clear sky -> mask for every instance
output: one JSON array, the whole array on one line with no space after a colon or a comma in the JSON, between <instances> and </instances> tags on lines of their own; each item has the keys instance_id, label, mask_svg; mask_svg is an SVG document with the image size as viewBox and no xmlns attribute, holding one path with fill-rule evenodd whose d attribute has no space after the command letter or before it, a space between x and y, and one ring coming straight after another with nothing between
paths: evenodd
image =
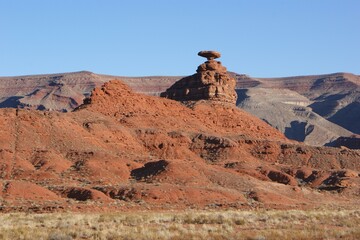
<instances>
[{"instance_id":1,"label":"clear sky","mask_svg":"<svg viewBox=\"0 0 360 240\"><path fill-rule=\"evenodd\" d=\"M216 50L222 53L220 60L230 71L247 74L256 77L273 77L341 72L360 74L360 0L0 0L0 76L11 76L33 74L68 72L86 70L98 73L125 76L176 75L189 75L194 73L197 66L205 60L197 56L199 50Z\"/></svg>"}]
</instances>

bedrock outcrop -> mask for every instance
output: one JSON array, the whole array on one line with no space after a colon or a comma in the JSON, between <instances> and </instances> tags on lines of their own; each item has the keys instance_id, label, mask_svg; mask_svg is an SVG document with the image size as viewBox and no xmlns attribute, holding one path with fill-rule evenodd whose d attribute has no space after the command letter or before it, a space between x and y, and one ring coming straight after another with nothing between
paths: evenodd
<instances>
[{"instance_id":1,"label":"bedrock outcrop","mask_svg":"<svg viewBox=\"0 0 360 240\"><path fill-rule=\"evenodd\" d=\"M221 54L215 51L200 51L197 55L207 58L207 61L198 66L196 74L183 78L178 81L165 91L159 95L163 97L179 101L188 101L207 100L216 101L235 104L237 97L235 90L236 83L235 79L228 75L226 67L222 66L221 62L213 59L219 58Z\"/></svg>"}]
</instances>

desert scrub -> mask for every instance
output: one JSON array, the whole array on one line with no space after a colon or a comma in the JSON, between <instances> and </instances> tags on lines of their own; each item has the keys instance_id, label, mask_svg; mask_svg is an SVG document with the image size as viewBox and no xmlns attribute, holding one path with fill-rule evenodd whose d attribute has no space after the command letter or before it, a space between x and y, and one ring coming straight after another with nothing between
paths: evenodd
<instances>
[{"instance_id":1,"label":"desert scrub","mask_svg":"<svg viewBox=\"0 0 360 240\"><path fill-rule=\"evenodd\" d=\"M158 212L106 213L91 214L69 213L35 214L15 213L0 215L0 239L51 239L55 240L74 239L203 239L321 239L360 239L360 210L327 210L301 211L297 210L283 211L216 211Z\"/></svg>"}]
</instances>

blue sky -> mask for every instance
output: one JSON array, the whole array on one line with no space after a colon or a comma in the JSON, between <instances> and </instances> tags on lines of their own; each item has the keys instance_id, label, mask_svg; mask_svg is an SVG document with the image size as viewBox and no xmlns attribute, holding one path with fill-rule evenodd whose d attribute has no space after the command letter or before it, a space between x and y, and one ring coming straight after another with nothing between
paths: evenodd
<instances>
[{"instance_id":1,"label":"blue sky","mask_svg":"<svg viewBox=\"0 0 360 240\"><path fill-rule=\"evenodd\" d=\"M197 66L205 60L197 56L199 50L219 50L222 54L220 61L231 71L247 74L256 77L273 77L341 72L351 72L360 75L360 0L354 0L124 0L0 0L0 76L10 76L34 74L68 72L86 70L98 73L125 76L176 75L189 75L194 73Z\"/></svg>"}]
</instances>

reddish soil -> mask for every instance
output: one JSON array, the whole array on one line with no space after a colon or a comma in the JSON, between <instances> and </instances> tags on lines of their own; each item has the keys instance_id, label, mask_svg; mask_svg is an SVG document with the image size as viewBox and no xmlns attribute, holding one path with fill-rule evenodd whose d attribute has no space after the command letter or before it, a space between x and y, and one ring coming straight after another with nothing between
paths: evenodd
<instances>
[{"instance_id":1,"label":"reddish soil","mask_svg":"<svg viewBox=\"0 0 360 240\"><path fill-rule=\"evenodd\" d=\"M93 91L88 103L69 113L45 112L32 110L0 109L0 211L64 211L68 210L91 211L108 211L116 209L167 209L231 207L236 208L309 208L335 205L349 207L360 203L360 151L325 147L312 147L286 139L284 135L257 118L231 105L205 101L189 103L185 106L176 101L134 93L128 86L118 81L111 81Z\"/></svg>"}]
</instances>

